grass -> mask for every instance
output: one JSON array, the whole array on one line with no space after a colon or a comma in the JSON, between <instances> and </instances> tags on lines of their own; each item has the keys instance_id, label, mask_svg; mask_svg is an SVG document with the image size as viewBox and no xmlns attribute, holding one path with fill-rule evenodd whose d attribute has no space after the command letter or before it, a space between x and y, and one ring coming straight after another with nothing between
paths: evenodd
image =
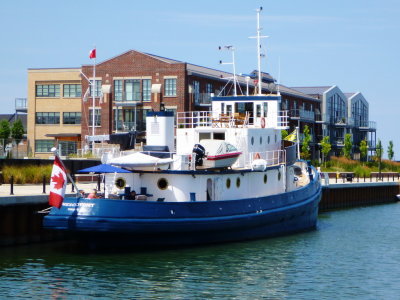
<instances>
[{"instance_id":1,"label":"grass","mask_svg":"<svg viewBox=\"0 0 400 300\"><path fill-rule=\"evenodd\" d=\"M14 178L14 184L34 184L43 182L43 176L46 176L46 180L49 181L50 179L52 169L52 165L40 166L33 165L19 166L9 166L5 165L2 170L4 181L4 183L10 183L12 175Z\"/></svg>"},{"instance_id":2,"label":"grass","mask_svg":"<svg viewBox=\"0 0 400 300\"><path fill-rule=\"evenodd\" d=\"M326 172L353 172L357 176L362 177L364 176L369 177L372 172L379 172L379 165L377 161L364 162L348 159L344 157L331 157L331 160L326 162L326 166L321 165L321 171ZM381 165L381 172L400 172L400 163L388 160L382 160Z\"/></svg>"}]
</instances>

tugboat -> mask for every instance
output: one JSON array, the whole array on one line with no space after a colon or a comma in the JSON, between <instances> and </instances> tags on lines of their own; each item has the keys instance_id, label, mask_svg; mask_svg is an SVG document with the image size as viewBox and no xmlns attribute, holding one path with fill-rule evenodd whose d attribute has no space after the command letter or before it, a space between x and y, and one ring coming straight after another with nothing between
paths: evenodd
<instances>
[{"instance_id":1,"label":"tugboat","mask_svg":"<svg viewBox=\"0 0 400 300\"><path fill-rule=\"evenodd\" d=\"M306 162L297 159L296 143L281 140L281 130L288 128L288 117L286 111L280 111L280 94L261 95L261 82L258 96L222 96L212 97L212 111L178 112L175 121L172 111L149 112L147 116L147 148L168 149L168 151L133 154L133 160L130 156L109 159L106 163L128 169L131 173L105 174L105 198L87 199L80 196L65 198L60 208L52 208L44 220L44 228L69 232L90 245L109 246L178 246L240 241L270 237L314 229L317 223L318 207L321 196L321 188L318 171ZM128 197L134 189L135 197Z\"/></svg>"}]
</instances>

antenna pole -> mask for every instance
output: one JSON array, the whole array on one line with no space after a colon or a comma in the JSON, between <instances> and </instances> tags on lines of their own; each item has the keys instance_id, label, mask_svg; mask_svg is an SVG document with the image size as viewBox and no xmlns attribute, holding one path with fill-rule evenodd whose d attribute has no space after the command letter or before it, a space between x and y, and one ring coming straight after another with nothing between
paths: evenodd
<instances>
[{"instance_id":1,"label":"antenna pole","mask_svg":"<svg viewBox=\"0 0 400 300\"><path fill-rule=\"evenodd\" d=\"M258 10L257 8L257 47L258 65L258 95L261 96L262 94L262 88L261 69L261 55L260 50L261 52L260 35L261 30L260 25L260 13L262 9L262 7L261 6Z\"/></svg>"},{"instance_id":2,"label":"antenna pole","mask_svg":"<svg viewBox=\"0 0 400 300\"><path fill-rule=\"evenodd\" d=\"M234 88L234 95L236 98L237 94L237 80L236 76L235 61L235 52L233 46L231 50L232 51L233 71Z\"/></svg>"}]
</instances>

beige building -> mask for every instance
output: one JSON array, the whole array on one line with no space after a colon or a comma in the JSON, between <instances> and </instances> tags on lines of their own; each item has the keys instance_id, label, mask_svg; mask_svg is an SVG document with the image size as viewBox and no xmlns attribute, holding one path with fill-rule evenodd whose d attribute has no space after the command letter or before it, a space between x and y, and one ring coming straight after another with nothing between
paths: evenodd
<instances>
[{"instance_id":1,"label":"beige building","mask_svg":"<svg viewBox=\"0 0 400 300\"><path fill-rule=\"evenodd\" d=\"M58 69L28 69L28 118L27 125L28 131L29 151L34 157L43 158L47 158L53 155L50 150L55 146L59 149L60 155L66 156L71 153L76 153L78 148L80 148L81 135L82 95L81 85L80 68L70 68Z\"/></svg>"}]
</instances>

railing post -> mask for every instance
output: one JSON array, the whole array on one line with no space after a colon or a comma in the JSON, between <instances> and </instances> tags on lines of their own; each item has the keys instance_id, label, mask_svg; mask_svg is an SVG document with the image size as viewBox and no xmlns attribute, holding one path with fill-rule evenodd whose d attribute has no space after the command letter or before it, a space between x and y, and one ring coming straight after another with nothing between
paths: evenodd
<instances>
[{"instance_id":1,"label":"railing post","mask_svg":"<svg viewBox=\"0 0 400 300\"><path fill-rule=\"evenodd\" d=\"M71 192L75 192L75 188L73 183L71 182L72 183L72 187ZM75 174L72 174L71 177L72 180L75 181Z\"/></svg>"},{"instance_id":2,"label":"railing post","mask_svg":"<svg viewBox=\"0 0 400 300\"><path fill-rule=\"evenodd\" d=\"M46 194L46 177L44 174L42 183L43 185L43 192L41 193Z\"/></svg>"},{"instance_id":3,"label":"railing post","mask_svg":"<svg viewBox=\"0 0 400 300\"><path fill-rule=\"evenodd\" d=\"M14 177L15 176L11 175L10 182L10 195L14 195Z\"/></svg>"}]
</instances>

